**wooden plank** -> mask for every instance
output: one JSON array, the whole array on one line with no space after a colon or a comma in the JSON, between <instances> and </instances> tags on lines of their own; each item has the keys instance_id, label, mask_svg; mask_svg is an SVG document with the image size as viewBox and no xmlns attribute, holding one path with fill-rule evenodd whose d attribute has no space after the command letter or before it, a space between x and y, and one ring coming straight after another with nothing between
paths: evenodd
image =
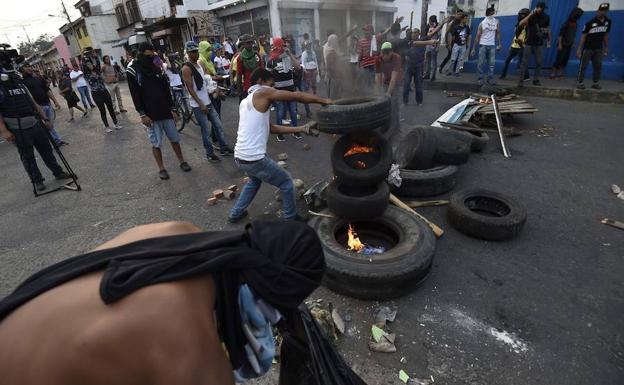
<instances>
[{"instance_id":1,"label":"wooden plank","mask_svg":"<svg viewBox=\"0 0 624 385\"><path fill-rule=\"evenodd\" d=\"M620 229L620 230L624 230L624 223L622 222L606 218L605 218L600 222L602 223L609 226Z\"/></svg>"}]
</instances>

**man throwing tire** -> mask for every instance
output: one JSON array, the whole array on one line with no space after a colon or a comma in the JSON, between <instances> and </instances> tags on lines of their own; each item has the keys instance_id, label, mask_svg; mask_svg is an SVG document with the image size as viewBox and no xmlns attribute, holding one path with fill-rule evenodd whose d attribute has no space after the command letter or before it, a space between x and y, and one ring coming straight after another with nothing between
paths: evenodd
<instances>
[{"instance_id":1,"label":"man throwing tire","mask_svg":"<svg viewBox=\"0 0 624 385\"><path fill-rule=\"evenodd\" d=\"M270 107L275 102L287 102L314 103L325 105L333 103L330 99L322 98L312 94L301 92L282 91L272 88L274 81L272 73L265 68L258 68L250 76L251 86L248 91L248 96L242 100L239 109L239 124L234 156L238 167L250 178L242 190L240 196L229 215L229 222L235 223L247 216L247 208L251 203L262 183L266 182L279 188L282 194L283 208L283 218L287 220L305 220L296 211L294 186L290 175L274 161L266 156L267 145L269 134L284 134L305 133L309 135L319 135L315 128L316 122L310 122L303 126L295 127L282 126L270 123Z\"/></svg>"}]
</instances>

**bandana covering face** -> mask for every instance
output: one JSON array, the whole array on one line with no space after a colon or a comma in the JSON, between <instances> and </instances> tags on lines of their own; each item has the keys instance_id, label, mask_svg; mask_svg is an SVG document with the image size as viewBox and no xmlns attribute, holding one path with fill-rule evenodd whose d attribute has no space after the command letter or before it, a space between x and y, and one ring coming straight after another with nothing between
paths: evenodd
<instances>
[{"instance_id":1,"label":"bandana covering face","mask_svg":"<svg viewBox=\"0 0 624 385\"><path fill-rule=\"evenodd\" d=\"M243 48L240 55L244 68L251 71L255 70L258 64L257 56L256 56L255 52L251 49Z\"/></svg>"},{"instance_id":2,"label":"bandana covering face","mask_svg":"<svg viewBox=\"0 0 624 385\"><path fill-rule=\"evenodd\" d=\"M273 43L271 51L270 58L272 60L277 60L284 52L284 42L282 38L277 37L273 39Z\"/></svg>"}]
</instances>

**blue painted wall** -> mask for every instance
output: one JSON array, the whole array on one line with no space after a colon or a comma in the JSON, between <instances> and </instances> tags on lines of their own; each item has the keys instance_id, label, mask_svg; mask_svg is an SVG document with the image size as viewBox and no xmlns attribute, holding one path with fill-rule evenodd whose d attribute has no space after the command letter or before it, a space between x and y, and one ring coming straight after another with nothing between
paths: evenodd
<instances>
[{"instance_id":1,"label":"blue painted wall","mask_svg":"<svg viewBox=\"0 0 624 385\"><path fill-rule=\"evenodd\" d=\"M612 27L609 36L609 55L603 59L602 79L620 80L624 78L624 10L619 10L615 11L610 11L608 16L612 21ZM511 16L497 16L501 26L501 36L503 43L503 49L496 54L496 66L495 70L497 75L501 73L503 64L508 52L513 37L515 25L517 21L517 15ZM579 60L575 57L576 43L566 70L566 76L576 77L579 69ZM596 11L585 11L579 23L576 42L579 41L583 25L592 18L595 17ZM476 56L465 63L464 68L466 72L476 72ZM556 43L555 37L558 36L560 25L552 25L553 41L551 46L551 50L556 51ZM473 32L472 39L475 39L477 29L483 18L475 18L472 23L471 27ZM516 65L518 59L514 59L510 65L509 74L510 77L517 75ZM549 69L542 71L542 77L546 77L551 73ZM543 63L543 68L550 68L553 61ZM591 78L591 64L586 74L586 78ZM554 58L554 54L549 55Z\"/></svg>"}]
</instances>

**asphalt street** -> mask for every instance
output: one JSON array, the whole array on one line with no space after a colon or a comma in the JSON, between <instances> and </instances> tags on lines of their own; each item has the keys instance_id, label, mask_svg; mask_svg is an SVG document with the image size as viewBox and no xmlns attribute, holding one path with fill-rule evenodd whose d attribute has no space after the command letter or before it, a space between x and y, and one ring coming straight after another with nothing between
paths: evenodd
<instances>
[{"instance_id":1,"label":"asphalt street","mask_svg":"<svg viewBox=\"0 0 624 385\"><path fill-rule=\"evenodd\" d=\"M621 105L528 98L541 112L505 122L520 129L524 135L509 140L512 159L503 158L498 142L491 140L483 154L473 154L468 163L460 168L458 187L482 187L514 196L527 208L528 222L519 237L505 243L485 242L460 234L446 223L444 207L428 208L419 211L446 230L445 235L438 240L432 275L416 292L397 300L382 303L351 300L321 288L311 296L331 303L343 314L352 314L346 333L336 344L352 366L370 384L399 384L398 371L403 368L412 377L447 385L482 384L622 384L624 368L624 232L599 223L604 216L624 222L624 202L611 193L610 184L624 185L622 120L624 115ZM70 124L64 100L56 122L57 130L70 145L62 150L79 177L82 192L60 191L36 199L13 145L0 142L0 298L6 295L23 280L41 268L86 251L134 225L170 220L188 220L208 230L235 229L245 224L229 225L226 218L233 202L223 201L209 208L206 203L213 190L235 184L242 187L242 176L231 157L216 164L206 162L198 127L191 124L182 135L182 149L193 171L182 173L168 144L162 148L171 180L160 181L147 139L124 83L122 96L129 113L121 115L122 130L105 134L97 111ZM309 184L331 176L329 153L335 138L324 135L279 143L270 138L269 156L287 152L289 173ZM397 334L397 354L372 353L367 349L374 309L381 304L399 309L397 319L389 328ZM445 97L441 91L425 91L425 105L403 108L402 125L429 124L460 99ZM250 218L274 217L280 205L275 200L275 187L264 186L250 208ZM227 140L234 145L238 111L236 98L225 102L222 111ZM275 372L257 384L275 383ZM53 176L39 163L51 186Z\"/></svg>"}]
</instances>

